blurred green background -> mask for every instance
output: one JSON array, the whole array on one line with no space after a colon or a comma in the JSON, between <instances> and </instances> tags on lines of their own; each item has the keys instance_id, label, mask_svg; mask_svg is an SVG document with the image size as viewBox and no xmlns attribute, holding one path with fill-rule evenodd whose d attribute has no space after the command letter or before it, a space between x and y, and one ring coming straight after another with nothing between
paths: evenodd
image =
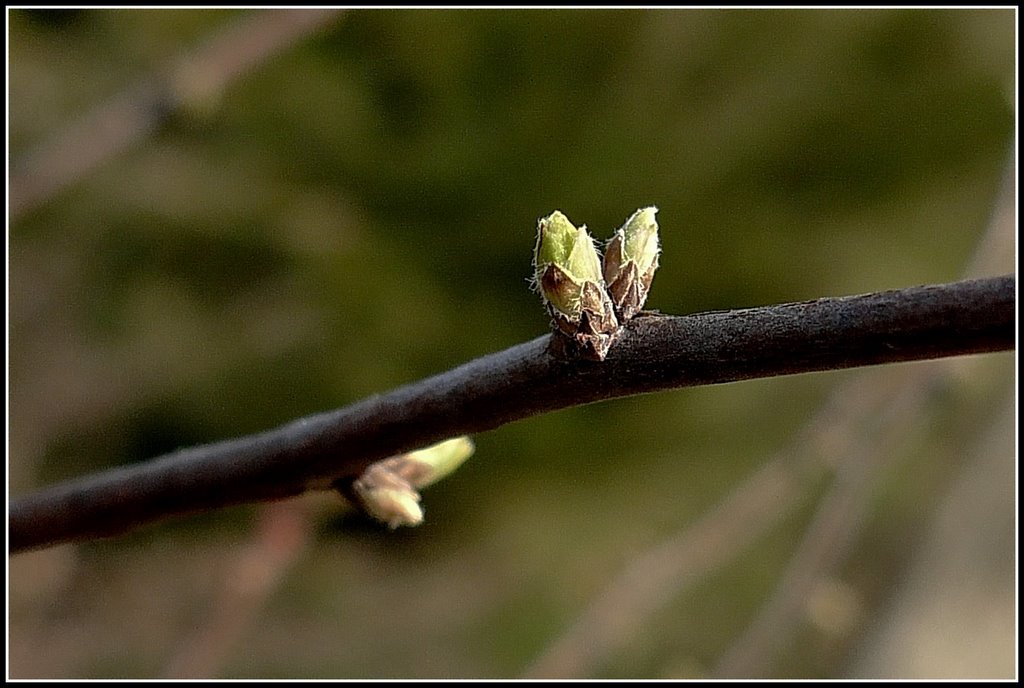
<instances>
[{"instance_id":1,"label":"blurred green background","mask_svg":"<svg viewBox=\"0 0 1024 688\"><path fill-rule=\"evenodd\" d=\"M658 205L664 252L647 306L676 314L875 291L962 278L989 226L1015 134L1015 10L348 10L220 89L204 90L203 73L192 73L152 133L9 221L9 494L196 444L268 429L308 413L336 408L538 336L549 326L538 296L528 288L536 219L558 208L603 240L641 205ZM884 464L858 499L863 519L827 573L816 579L775 651L748 675L822 677L914 672L903 665L871 665L887 624L900 615L944 504L978 462L996 457L995 480L977 489L973 503L992 517L953 541L992 544L951 581L920 598L962 611L994 605L992 633L938 654L966 674L1013 675L1014 537L1012 391L1015 356L1008 354L763 380L617 400L520 421L476 437L477 454L455 474L424 493L425 525L388 533L325 495L180 519L111 540L55 548L10 558L9 671L12 678L162 677L519 677L538 661L632 562L698 521L773 456L806 455L806 425L830 398L846 403L859 379L868 390L909 371L934 370L924 403L877 449L862 426L846 441ZM64 128L145 78L160 79L203 44L258 10L9 10L9 129L12 208L20 166ZM835 452L821 450L797 502L765 535L687 585L663 580L654 606L564 675L650 678L710 676L771 595L830 487ZM1014 272L1013 235L988 253L977 275ZM968 624L954 618L925 624L942 638ZM977 589L983 597L956 606L957 593ZM944 544L938 561L957 559Z\"/></svg>"}]
</instances>

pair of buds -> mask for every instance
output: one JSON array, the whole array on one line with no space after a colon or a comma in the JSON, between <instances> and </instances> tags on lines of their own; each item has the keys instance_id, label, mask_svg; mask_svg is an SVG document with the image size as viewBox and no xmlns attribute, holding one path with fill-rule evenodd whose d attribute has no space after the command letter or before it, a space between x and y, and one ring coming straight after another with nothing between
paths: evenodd
<instances>
[{"instance_id":1,"label":"pair of buds","mask_svg":"<svg viewBox=\"0 0 1024 688\"><path fill-rule=\"evenodd\" d=\"M603 360L624 324L642 309L657 267L660 249L655 207L640 208L616 231L607 245L603 262L585 226L575 227L563 213L557 210L538 221L538 237L534 255L534 282L541 292L557 330L569 338L583 357L593 360Z\"/></svg>"}]
</instances>

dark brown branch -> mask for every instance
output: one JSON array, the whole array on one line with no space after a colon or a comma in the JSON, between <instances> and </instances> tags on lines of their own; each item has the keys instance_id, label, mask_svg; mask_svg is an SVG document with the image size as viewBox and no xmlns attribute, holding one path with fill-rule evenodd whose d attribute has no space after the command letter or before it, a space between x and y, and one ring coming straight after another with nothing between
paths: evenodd
<instances>
[{"instance_id":1,"label":"dark brown branch","mask_svg":"<svg viewBox=\"0 0 1024 688\"><path fill-rule=\"evenodd\" d=\"M551 334L475 360L450 371L337 410L303 418L261 434L185 449L147 462L73 480L13 501L10 506L9 539L11 552L68 541L123 533L158 519L248 502L278 499L329 486L336 478L357 475L371 462L453 436L481 432L536 414L602 400L675 388L799 373L1007 350L1015 347L1015 277L1002 277L748 309L680 316L654 315L632 319L604 363L560 358Z\"/></svg>"}]
</instances>

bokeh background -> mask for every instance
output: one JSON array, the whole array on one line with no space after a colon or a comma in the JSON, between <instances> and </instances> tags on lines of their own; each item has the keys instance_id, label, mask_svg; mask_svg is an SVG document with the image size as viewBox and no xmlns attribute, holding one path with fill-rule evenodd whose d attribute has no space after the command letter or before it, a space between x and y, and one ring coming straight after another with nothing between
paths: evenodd
<instances>
[{"instance_id":1,"label":"bokeh background","mask_svg":"<svg viewBox=\"0 0 1024 688\"><path fill-rule=\"evenodd\" d=\"M319 16L292 32L296 17L266 10L9 10L9 495L186 446L260 431L409 383L545 333L548 319L528 283L536 220L557 207L604 239L641 205L658 205L664 252L648 305L674 315L865 292L1015 272L1015 10L357 10ZM1014 354L1002 354L744 382L611 401L523 420L475 437L478 452L460 471L425 492L426 524L389 533L325 494L164 522L116 539L50 548L9 558L9 675L16 678L277 677L1011 677L1016 674Z\"/></svg>"}]
</instances>

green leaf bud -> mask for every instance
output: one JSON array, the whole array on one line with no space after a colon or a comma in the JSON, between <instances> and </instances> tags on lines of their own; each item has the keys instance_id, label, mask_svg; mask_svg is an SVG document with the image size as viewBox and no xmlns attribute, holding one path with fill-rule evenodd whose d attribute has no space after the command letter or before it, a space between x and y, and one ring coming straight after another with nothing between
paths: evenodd
<instances>
[{"instance_id":1,"label":"green leaf bud","mask_svg":"<svg viewBox=\"0 0 1024 688\"><path fill-rule=\"evenodd\" d=\"M578 351L588 358L602 361L619 329L612 304L605 290L600 258L593 241L584 226L577 228L558 210L538 222L538 236L534 257L534 282L541 291L557 329L573 341Z\"/></svg>"},{"instance_id":2,"label":"green leaf bud","mask_svg":"<svg viewBox=\"0 0 1024 688\"><path fill-rule=\"evenodd\" d=\"M643 308L657 267L660 250L657 221L655 216L658 210L655 206L639 209L617 230L608 244L604 258L603 273L615 311L622 323L631 318Z\"/></svg>"},{"instance_id":3,"label":"green leaf bud","mask_svg":"<svg viewBox=\"0 0 1024 688\"><path fill-rule=\"evenodd\" d=\"M548 304L572 321L579 320L581 307L580 299L584 281L601 282L601 264L594 242L587 232L585 225L577 229L562 212L556 210L550 215L540 220L538 224L538 234L534 263L535 271L534 278Z\"/></svg>"},{"instance_id":4,"label":"green leaf bud","mask_svg":"<svg viewBox=\"0 0 1024 688\"><path fill-rule=\"evenodd\" d=\"M343 485L338 489L364 512L394 529L400 525L412 526L419 525L423 520L423 512L419 503L421 498L417 490L434 483L456 470L474 451L474 444L469 437L459 436L430 446L426 448L387 458L372 464L347 488Z\"/></svg>"}]
</instances>

